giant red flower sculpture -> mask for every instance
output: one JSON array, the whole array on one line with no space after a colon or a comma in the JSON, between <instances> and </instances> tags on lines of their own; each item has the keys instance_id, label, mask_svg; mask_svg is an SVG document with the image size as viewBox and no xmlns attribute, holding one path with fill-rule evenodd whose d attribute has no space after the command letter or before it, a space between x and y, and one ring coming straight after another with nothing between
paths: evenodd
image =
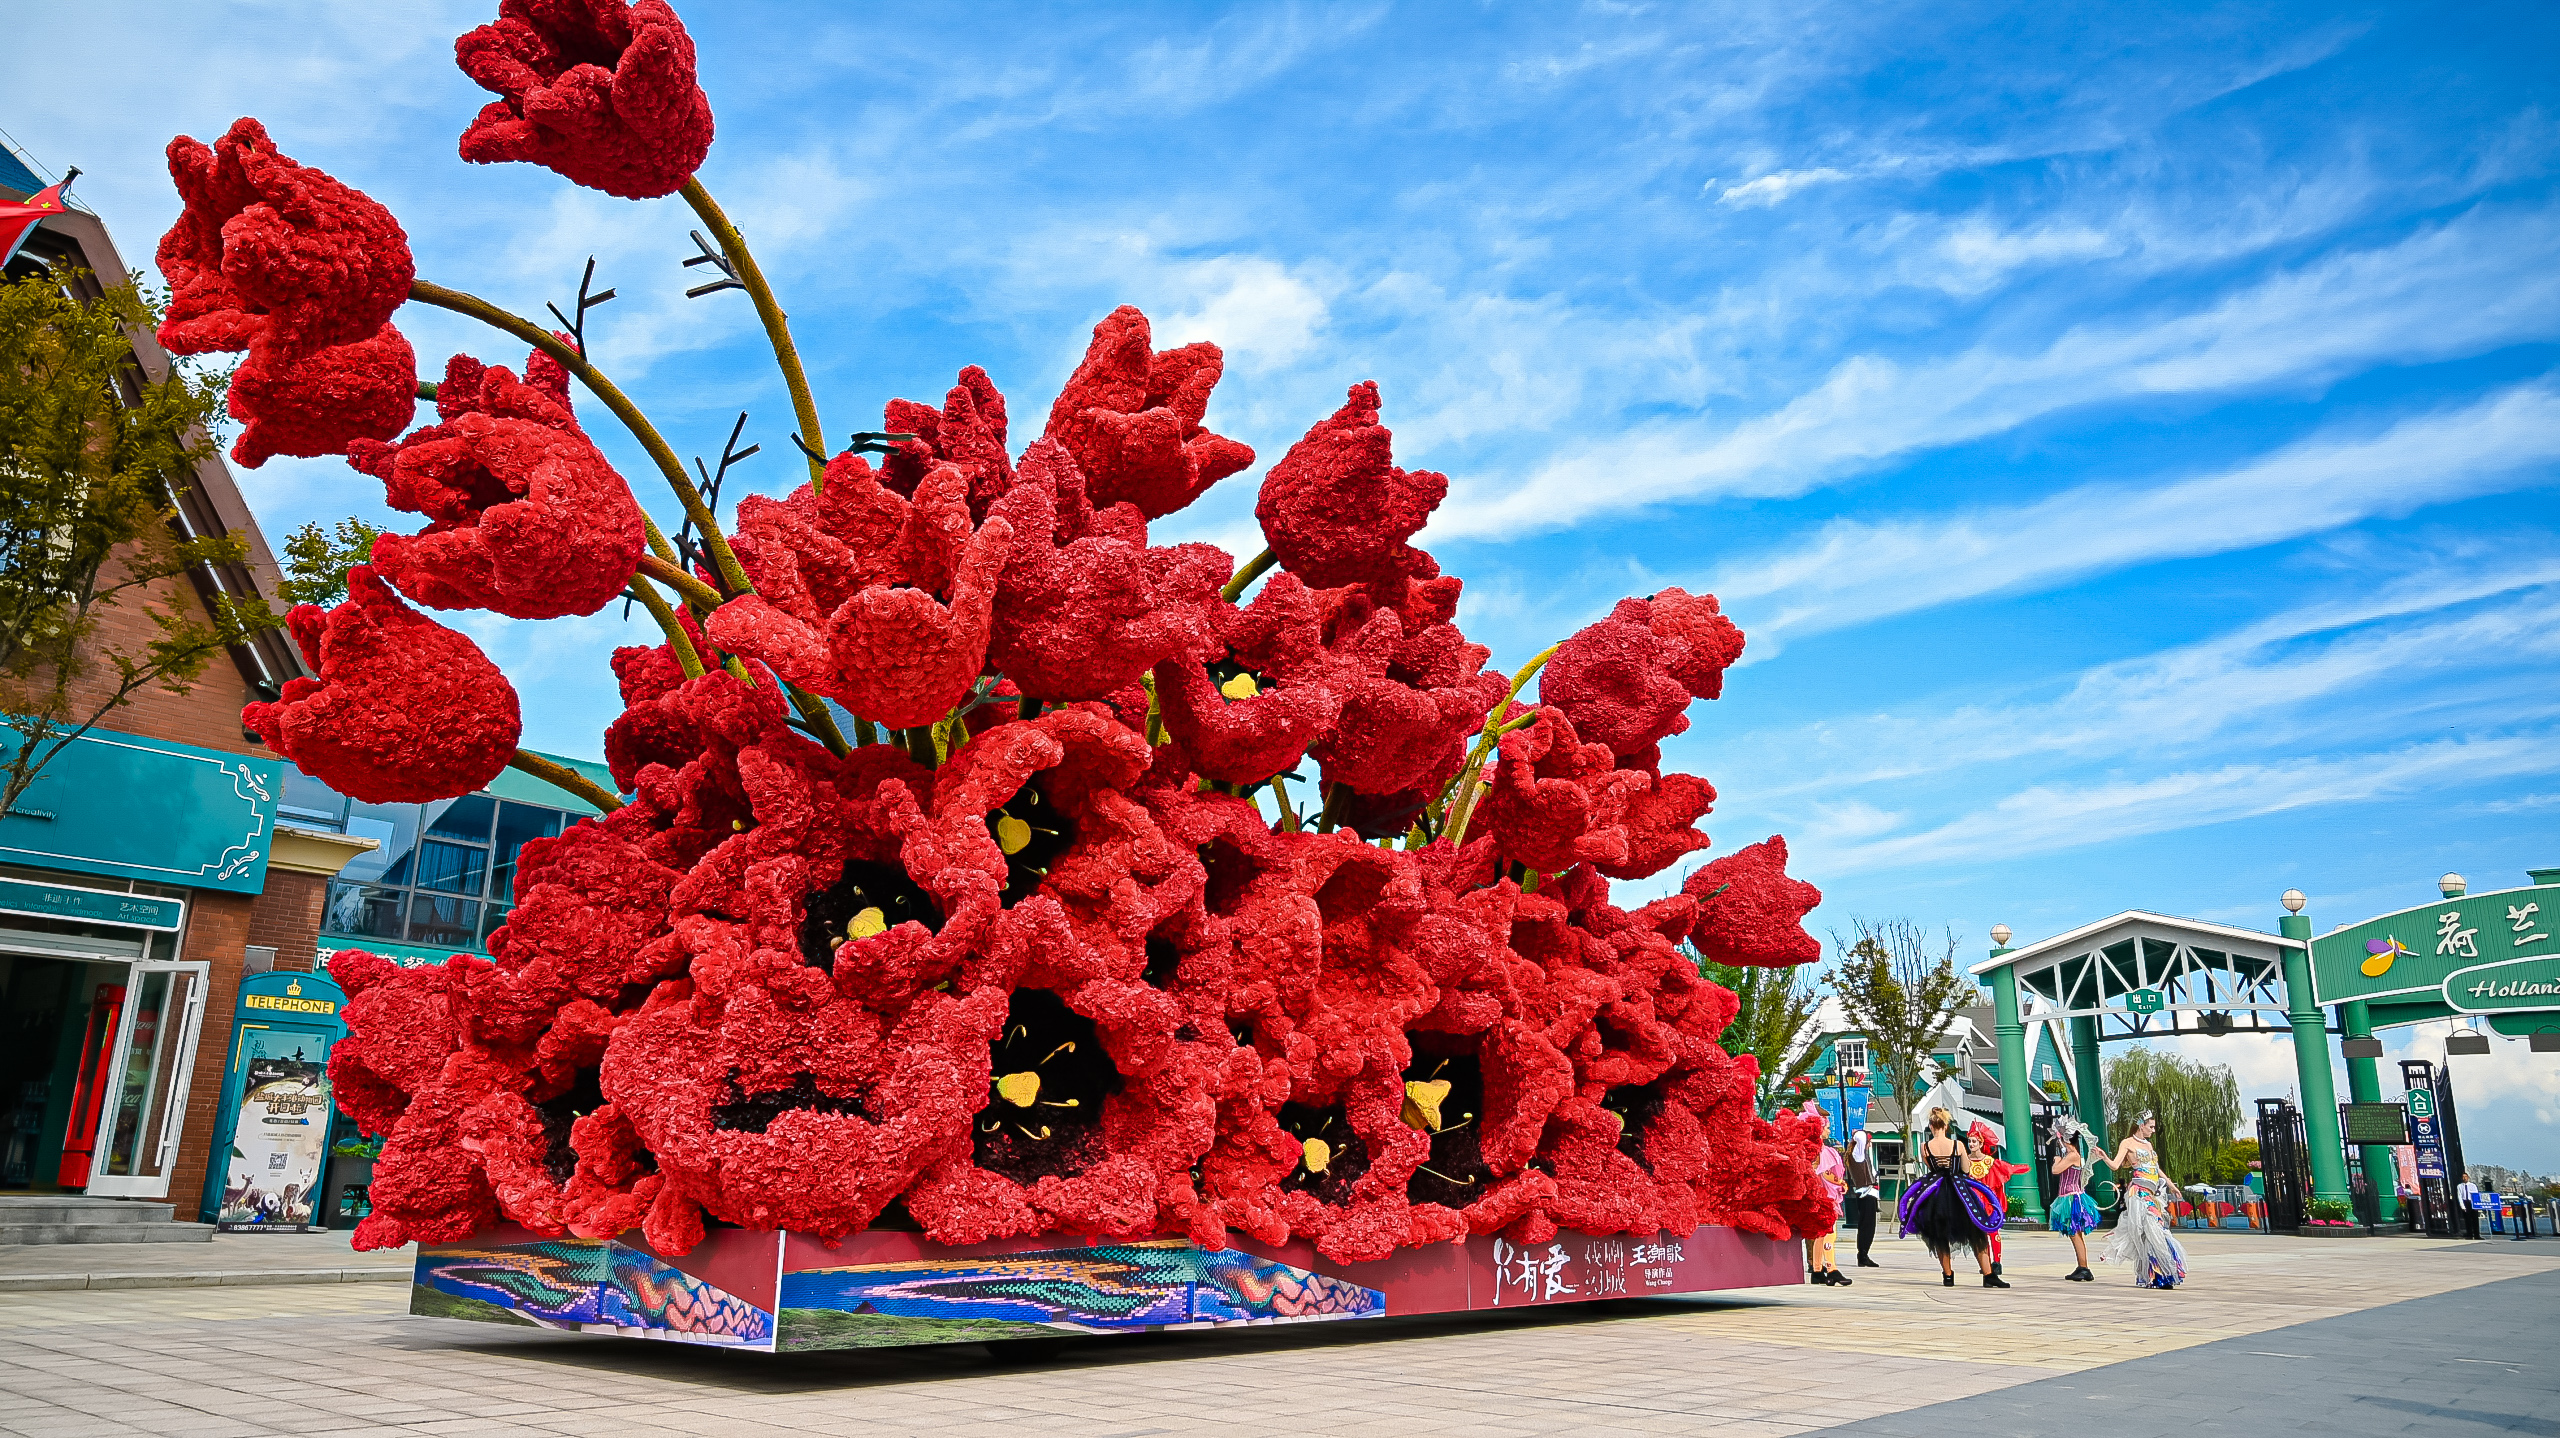
<instances>
[{"instance_id":1,"label":"giant red flower sculpture","mask_svg":"<svg viewBox=\"0 0 2560 1438\"><path fill-rule=\"evenodd\" d=\"M1673 895L1630 910L1611 903L1610 879L1646 879L1704 848L1712 785L1663 766L1692 702L1717 696L1743 640L1711 595L1633 597L1509 677L1460 626L1461 583L1412 542L1450 489L1444 475L1397 466L1374 382L1358 384L1269 471L1254 508L1270 547L1252 560L1148 532L1253 458L1204 423L1224 357L1206 342L1158 353L1135 307L1110 314L1030 445L1014 451L1006 395L974 365L933 405L899 400L798 489L721 502L583 351L588 299L563 337L434 284L414 294L543 346L518 372L457 355L433 390L437 421L400 439L414 364L386 317L411 286L397 225L356 192L282 159L251 121L213 147L172 147L187 210L162 250L179 293L172 348L242 348L243 453L340 453L426 528L382 537L340 607L292 616L312 671L243 716L280 753L358 799L416 801L470 793L509 763L574 788L603 814L522 851L513 911L482 957L408 969L359 951L337 955L351 1032L331 1063L347 1111L386 1140L359 1246L460 1240L503 1219L544 1235L644 1235L679 1256L720 1223L838 1238L892 1220L946 1245L1062 1235L1308 1243L1335 1261L1488 1233L1519 1241L1726 1225L1779 1238L1829 1223L1812 1120L1757 1117L1753 1062L1718 1045L1738 1006L1681 946L1723 963L1799 964L1819 952L1801 924L1820 893L1786 874L1782 839L1709 860ZM711 134L686 32L659 0L512 0L457 45L466 72L499 95L464 137L466 159L527 159L611 194L709 196L693 178ZM623 613L655 634L610 656L623 707L601 742L613 792L519 753L516 696L471 640L407 607L535 618ZM587 387L671 482L682 517L653 526L570 404ZM779 309L757 289L805 450L826 430ZM718 221L724 271L752 289L744 248Z\"/></svg>"}]
</instances>

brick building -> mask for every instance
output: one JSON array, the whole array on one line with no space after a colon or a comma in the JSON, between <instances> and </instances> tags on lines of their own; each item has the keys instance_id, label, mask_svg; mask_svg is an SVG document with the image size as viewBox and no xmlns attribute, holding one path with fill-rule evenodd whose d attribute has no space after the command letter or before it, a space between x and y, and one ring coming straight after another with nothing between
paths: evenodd
<instances>
[{"instance_id":1,"label":"brick building","mask_svg":"<svg viewBox=\"0 0 2560 1438\"><path fill-rule=\"evenodd\" d=\"M232 650L183 695L150 686L57 756L0 825L0 1184L0 1191L168 1201L187 1219L200 1208L227 1081L227 1044L243 975L263 969L310 969L330 878L373 843L320 827L277 824L285 765L242 730L239 709L305 671L290 641L279 631ZM278 568L226 465L217 456L200 463L177 502L182 533L244 536L247 561L188 575L200 604L215 594L272 595ZM97 217L77 211L44 220L8 268L13 280L66 260L102 277L122 276L127 267ZM0 198L21 199L42 184L16 157L0 149ZM101 629L130 640L151 623L137 605L108 610ZM146 335L135 336L135 359L149 376L165 376L170 358ZM106 674L92 672L86 707L94 707Z\"/></svg>"}]
</instances>

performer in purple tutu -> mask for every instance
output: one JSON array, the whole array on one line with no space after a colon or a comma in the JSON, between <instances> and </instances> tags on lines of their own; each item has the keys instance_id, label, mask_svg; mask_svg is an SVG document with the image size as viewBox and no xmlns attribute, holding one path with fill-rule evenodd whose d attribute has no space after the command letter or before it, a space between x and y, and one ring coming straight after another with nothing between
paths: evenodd
<instances>
[{"instance_id":1,"label":"performer in purple tutu","mask_svg":"<svg viewBox=\"0 0 2560 1438\"><path fill-rule=\"evenodd\" d=\"M1988 1254L1989 1236L2001 1226L2000 1207L1994 1191L1966 1171L1964 1150L1951 1133L1951 1116L1945 1108L1930 1110L1927 1135L1921 1146L1923 1177L1902 1195L1898 1210L1903 1237L1918 1234L1940 1263L1944 1286L1955 1286L1952 1252L1959 1245L1969 1248L1977 1261L1985 1288L2006 1288L2010 1286L1992 1270Z\"/></svg>"}]
</instances>

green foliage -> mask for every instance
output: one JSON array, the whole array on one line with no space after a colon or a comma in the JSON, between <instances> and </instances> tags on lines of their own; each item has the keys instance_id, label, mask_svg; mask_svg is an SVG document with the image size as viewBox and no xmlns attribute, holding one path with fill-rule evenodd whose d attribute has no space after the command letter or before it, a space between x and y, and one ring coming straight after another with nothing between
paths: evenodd
<instances>
[{"instance_id":1,"label":"green foliage","mask_svg":"<svg viewBox=\"0 0 2560 1438\"><path fill-rule=\"evenodd\" d=\"M247 551L239 538L185 538L174 528L176 491L213 447L210 431L224 382L180 366L156 382L136 362L129 335L156 327L159 306L129 282L87 298L88 272L64 267L0 287L0 715L17 738L0 769L0 813L15 805L46 763L73 739L150 685L184 694L221 650L279 622L261 599L217 595L208 617L185 576L200 566L237 563ZM129 605L148 617L147 638L105 643L100 628L109 612Z\"/></svg>"},{"instance_id":2,"label":"green foliage","mask_svg":"<svg viewBox=\"0 0 2560 1438\"><path fill-rule=\"evenodd\" d=\"M2353 1217L2352 1204L2347 1200L2332 1198L2314 1198L2307 1203L2308 1216L2314 1219L2334 1221L2351 1221Z\"/></svg>"},{"instance_id":3,"label":"green foliage","mask_svg":"<svg viewBox=\"0 0 2560 1438\"><path fill-rule=\"evenodd\" d=\"M2207 1159L2199 1169L2200 1181L2218 1184L2244 1184L2251 1167L2260 1159L2259 1142L2254 1138L2237 1138L2226 1142Z\"/></svg>"},{"instance_id":4,"label":"green foliage","mask_svg":"<svg viewBox=\"0 0 2560 1438\"><path fill-rule=\"evenodd\" d=\"M2106 1061L2103 1082L2108 1108L2109 1132L2120 1140L2131 1135L2136 1119L2148 1112L2159 1120L2152 1142L2165 1172L2183 1182L2208 1172L2240 1127L2242 1113L2236 1077L2227 1066L2201 1064L2172 1053L2137 1045Z\"/></svg>"},{"instance_id":5,"label":"green foliage","mask_svg":"<svg viewBox=\"0 0 2560 1438\"><path fill-rule=\"evenodd\" d=\"M1903 1155L1913 1154L1914 1116L1911 1108L1941 1074L1933 1055L1955 1015L1975 1000L1977 989L1955 964L1957 944L1951 931L1941 951L1908 919L1856 922L1856 941L1844 944L1836 932L1834 983L1848 1026L1866 1035L1873 1090L1895 1099L1903 1114Z\"/></svg>"},{"instance_id":6,"label":"green foliage","mask_svg":"<svg viewBox=\"0 0 2560 1438\"><path fill-rule=\"evenodd\" d=\"M279 598L288 605L334 605L346 597L348 571L356 565L369 562L373 545L383 531L351 516L326 530L316 521L303 524L284 540L282 561L285 577L279 588Z\"/></svg>"},{"instance_id":7,"label":"green foliage","mask_svg":"<svg viewBox=\"0 0 2560 1438\"><path fill-rule=\"evenodd\" d=\"M1818 1046L1806 1041L1819 1003L1818 978L1804 966L1777 968L1729 965L1708 961L1685 944L1681 948L1706 978L1734 992L1741 1005L1718 1042L1731 1055L1752 1054L1760 1064L1755 1097L1757 1111L1765 1118L1777 1109L1783 1092L1790 1089L1818 1058Z\"/></svg>"}]
</instances>

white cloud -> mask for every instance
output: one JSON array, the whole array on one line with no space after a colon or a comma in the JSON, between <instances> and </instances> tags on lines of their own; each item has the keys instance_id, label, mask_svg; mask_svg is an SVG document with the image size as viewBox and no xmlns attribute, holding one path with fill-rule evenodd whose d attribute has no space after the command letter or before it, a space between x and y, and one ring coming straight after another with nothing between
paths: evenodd
<instances>
[{"instance_id":1,"label":"white cloud","mask_svg":"<svg viewBox=\"0 0 2560 1438\"><path fill-rule=\"evenodd\" d=\"M1172 285L1192 292L1184 307L1152 323L1160 349L1204 339L1215 341L1230 356L1273 367L1286 366L1312 351L1329 315L1326 299L1315 286L1275 261L1258 256L1232 255L1197 261L1178 267Z\"/></svg>"},{"instance_id":2,"label":"white cloud","mask_svg":"<svg viewBox=\"0 0 2560 1438\"><path fill-rule=\"evenodd\" d=\"M1782 170L1725 188L1717 197L1718 203L1741 208L1765 208L1777 205L1796 193L1813 186L1844 181L1851 177L1845 172L1828 166L1801 170Z\"/></svg>"},{"instance_id":3,"label":"white cloud","mask_svg":"<svg viewBox=\"0 0 2560 1438\"><path fill-rule=\"evenodd\" d=\"M1435 537L1512 537L1573 526L1595 515L1658 503L1728 496L1784 496L1918 452L1979 439L2079 405L2157 395L2319 384L2353 367L2378 362L2406 363L2469 353L2560 327L2560 273L2538 259L2560 241L2560 211L2481 208L2387 246L2338 254L2269 277L2208 306L2147 323L2077 325L2033 353L2017 354L1986 342L1950 357L1908 364L1873 353L1846 359L1818 385L1774 410L1728 424L1693 416L1638 425L1611 439L1574 446L1521 479L1467 482L1434 521Z\"/></svg>"},{"instance_id":4,"label":"white cloud","mask_svg":"<svg viewBox=\"0 0 2560 1438\"><path fill-rule=\"evenodd\" d=\"M2542 483L2542 470L2560 455L2560 391L2547 381L2516 386L2462 407L2406 419L2375 435L2350 435L2333 428L2234 469L2149 488L2082 486L2024 506L1902 521L1836 521L1797 549L1729 564L1706 583L1746 624L1754 640L1753 659L1767 660L1784 637L1832 630L1989 594L2050 588L2090 574L2156 560L2237 551L2516 484Z\"/></svg>"}]
</instances>

